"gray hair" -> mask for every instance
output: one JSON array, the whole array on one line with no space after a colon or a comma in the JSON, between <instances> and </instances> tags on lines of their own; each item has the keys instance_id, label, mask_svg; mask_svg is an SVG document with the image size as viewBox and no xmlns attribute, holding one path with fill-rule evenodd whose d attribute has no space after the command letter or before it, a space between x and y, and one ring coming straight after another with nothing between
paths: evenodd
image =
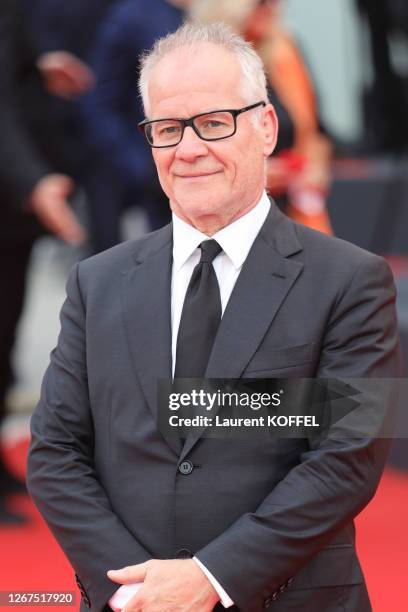
<instances>
[{"instance_id":1,"label":"gray hair","mask_svg":"<svg viewBox=\"0 0 408 612\"><path fill-rule=\"evenodd\" d=\"M234 55L240 64L242 72L241 93L245 102L249 104L261 100L267 101L268 97L267 92L266 78L263 63L253 48L251 44L247 42L230 27L224 23L200 24L186 23L172 33L157 40L151 50L141 55L140 62L139 92L142 98L144 109L147 117L149 112L148 85L152 71L164 57L172 52L184 47L192 48L204 43L210 43L218 46L228 51Z\"/></svg>"}]
</instances>

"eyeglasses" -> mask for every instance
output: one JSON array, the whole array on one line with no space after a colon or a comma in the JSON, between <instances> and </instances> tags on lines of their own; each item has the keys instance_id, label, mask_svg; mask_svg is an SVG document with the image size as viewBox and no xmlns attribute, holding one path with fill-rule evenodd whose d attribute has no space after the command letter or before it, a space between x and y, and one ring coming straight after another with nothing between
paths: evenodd
<instances>
[{"instance_id":1,"label":"eyeglasses","mask_svg":"<svg viewBox=\"0 0 408 612\"><path fill-rule=\"evenodd\" d=\"M183 137L184 131L187 126L191 127L199 138L206 141L213 141L220 140L231 137L236 133L237 127L237 119L238 115L256 108L267 104L263 101L238 109L226 109L197 114L187 119L182 119L166 118L149 121L145 120L139 123L138 127L145 135L150 146L156 148L162 148L175 146L180 143Z\"/></svg>"}]
</instances>

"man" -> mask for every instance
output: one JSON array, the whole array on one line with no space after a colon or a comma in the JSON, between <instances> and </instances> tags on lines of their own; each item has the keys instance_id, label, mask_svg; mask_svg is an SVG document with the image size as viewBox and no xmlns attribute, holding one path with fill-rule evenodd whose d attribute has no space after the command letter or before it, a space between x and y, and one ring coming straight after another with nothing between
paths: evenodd
<instances>
[{"instance_id":1,"label":"man","mask_svg":"<svg viewBox=\"0 0 408 612\"><path fill-rule=\"evenodd\" d=\"M61 314L62 331L43 384L42 398L32 420L32 440L28 473L30 492L77 572L84 606L153 612L203 612L230 606L245 612L277 610L368 612L370 605L354 546L353 517L364 507L375 492L385 460L388 442L366 437L318 440L216 440L188 434L184 442L158 432L156 396L158 378L183 378L358 377L394 377L398 352L392 276L384 260L345 243L293 224L270 203L264 192L265 162L276 144L277 126L273 107L266 102L265 78L259 58L242 39L221 24L209 26L185 26L156 45L143 61L140 86L147 118L142 127L152 148L159 178L173 212L173 223L138 241L121 245L75 266L68 282L68 297ZM128 602L117 603L122 594Z\"/></svg>"}]
</instances>

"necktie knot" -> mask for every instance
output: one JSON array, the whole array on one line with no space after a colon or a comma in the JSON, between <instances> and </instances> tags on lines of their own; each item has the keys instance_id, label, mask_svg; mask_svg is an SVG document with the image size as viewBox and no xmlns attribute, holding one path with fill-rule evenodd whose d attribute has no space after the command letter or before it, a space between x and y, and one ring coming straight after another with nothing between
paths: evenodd
<instances>
[{"instance_id":1,"label":"necktie knot","mask_svg":"<svg viewBox=\"0 0 408 612\"><path fill-rule=\"evenodd\" d=\"M212 263L215 258L223 251L221 247L216 240L210 239L212 240L207 240L201 243L199 247L201 250L201 256L200 263Z\"/></svg>"}]
</instances>

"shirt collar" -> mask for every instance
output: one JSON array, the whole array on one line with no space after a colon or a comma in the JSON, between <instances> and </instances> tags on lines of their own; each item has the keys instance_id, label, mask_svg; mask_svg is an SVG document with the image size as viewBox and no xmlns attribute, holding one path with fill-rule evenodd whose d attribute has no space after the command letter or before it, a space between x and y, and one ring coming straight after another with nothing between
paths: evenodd
<instances>
[{"instance_id":1,"label":"shirt collar","mask_svg":"<svg viewBox=\"0 0 408 612\"><path fill-rule=\"evenodd\" d=\"M223 228L211 237L217 241L236 269L240 268L243 264L270 210L270 203L267 195L264 191L257 205L246 214L227 226ZM173 212L173 258L175 269L179 270L203 241L210 238L178 217Z\"/></svg>"}]
</instances>

